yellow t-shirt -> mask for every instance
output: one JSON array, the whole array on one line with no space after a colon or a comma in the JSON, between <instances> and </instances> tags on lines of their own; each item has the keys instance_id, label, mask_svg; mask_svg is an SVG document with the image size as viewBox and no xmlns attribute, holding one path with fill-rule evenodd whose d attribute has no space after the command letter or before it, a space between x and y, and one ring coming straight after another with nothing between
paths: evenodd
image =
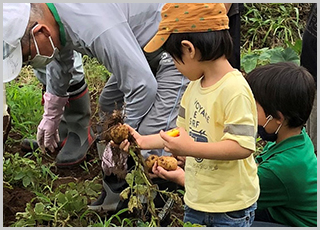
<instances>
[{"instance_id":1,"label":"yellow t-shirt","mask_svg":"<svg viewBox=\"0 0 320 230\"><path fill-rule=\"evenodd\" d=\"M191 137L198 142L217 142L228 139L236 141L243 147L255 151L256 136L257 130L257 111L255 101L250 88L245 79L238 70L234 70L226 75L212 86L205 88L201 88L201 79L196 81L190 82L182 98L179 114L177 121L177 126L185 128ZM239 160L217 160L201 159L187 156L185 168L185 186L186 192L184 198L186 204L193 209L205 212L225 212L244 209L250 206L257 201L260 192L256 166L252 153L248 158Z\"/></svg>"}]
</instances>

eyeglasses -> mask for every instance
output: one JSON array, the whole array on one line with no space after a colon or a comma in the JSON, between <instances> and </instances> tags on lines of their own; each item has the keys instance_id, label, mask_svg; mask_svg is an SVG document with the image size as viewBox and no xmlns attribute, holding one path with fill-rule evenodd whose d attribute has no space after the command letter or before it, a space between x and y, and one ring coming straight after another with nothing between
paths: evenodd
<instances>
[{"instance_id":1,"label":"eyeglasses","mask_svg":"<svg viewBox=\"0 0 320 230\"><path fill-rule=\"evenodd\" d=\"M30 31L29 32L29 36L28 34L29 38L28 36L29 44L28 59L26 62L23 62L23 66L25 66L30 65L31 59L31 34L33 29L38 23L39 22L35 22L31 27Z\"/></svg>"}]
</instances>

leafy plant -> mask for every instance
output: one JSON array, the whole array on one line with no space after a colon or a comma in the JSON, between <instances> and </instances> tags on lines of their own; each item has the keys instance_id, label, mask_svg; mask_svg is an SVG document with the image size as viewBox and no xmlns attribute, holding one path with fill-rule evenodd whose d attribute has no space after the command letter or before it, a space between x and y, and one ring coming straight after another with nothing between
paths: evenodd
<instances>
[{"instance_id":1,"label":"leafy plant","mask_svg":"<svg viewBox=\"0 0 320 230\"><path fill-rule=\"evenodd\" d=\"M278 47L271 49L266 47L261 49L253 50L251 53L243 54L241 58L241 67L244 71L246 74L250 72L258 66L267 64L272 63L283 62L288 61L293 62L299 65L300 61L300 57L299 56L292 48L288 47L289 48Z\"/></svg>"},{"instance_id":2,"label":"leafy plant","mask_svg":"<svg viewBox=\"0 0 320 230\"><path fill-rule=\"evenodd\" d=\"M97 191L101 191L101 185L97 184L95 180L91 181L87 181L77 183L71 182L67 184L63 184L51 191L47 192L35 192L36 197L29 202L26 207L25 212L18 212L16 215L17 221L11 227L43 226L54 227L77 226L85 225L86 227L91 220L93 211L88 211L87 204L88 202L87 195L97 195Z\"/></svg>"},{"instance_id":3,"label":"leafy plant","mask_svg":"<svg viewBox=\"0 0 320 230\"><path fill-rule=\"evenodd\" d=\"M35 161L26 157L21 157L18 153L11 155L5 153L3 161L3 172L4 180L9 184L13 185L17 185L22 184L25 188L36 189L40 188L43 184L47 184L48 180L51 180L55 178L55 175L43 165L41 165L41 160L42 159L38 158L38 162Z\"/></svg>"},{"instance_id":4,"label":"leafy plant","mask_svg":"<svg viewBox=\"0 0 320 230\"><path fill-rule=\"evenodd\" d=\"M177 193L164 190L159 190L157 186L152 183L146 172L143 162L144 160L139 156L141 156L139 148L135 144L131 144L129 149L129 153L135 162L135 167L126 175L125 179L129 186L121 192L120 197L125 200L129 198L128 207L128 211L132 213L137 210L143 214L144 207L143 203L145 203L147 212L149 212L151 216L150 222L147 227L159 227L160 223L159 210L156 209L154 202L154 198L158 192L159 193L177 203L182 204L181 199Z\"/></svg>"},{"instance_id":5,"label":"leafy plant","mask_svg":"<svg viewBox=\"0 0 320 230\"><path fill-rule=\"evenodd\" d=\"M299 9L301 7L301 3L296 4L292 3L272 3L268 4L264 3L244 3L245 10L241 17L241 35L243 48L249 51L253 49L259 49L263 47L267 47L272 48L285 45L285 41L292 43L302 38L302 33L305 27L306 23Z\"/></svg>"},{"instance_id":6,"label":"leafy plant","mask_svg":"<svg viewBox=\"0 0 320 230\"><path fill-rule=\"evenodd\" d=\"M32 136L35 137L37 128L39 122L42 118L43 109L41 105L41 91L38 86L29 84L25 85L21 85L16 80L6 84L6 93L7 103L9 107L12 120L12 127L13 131L19 133L24 137L28 137Z\"/></svg>"}]
</instances>

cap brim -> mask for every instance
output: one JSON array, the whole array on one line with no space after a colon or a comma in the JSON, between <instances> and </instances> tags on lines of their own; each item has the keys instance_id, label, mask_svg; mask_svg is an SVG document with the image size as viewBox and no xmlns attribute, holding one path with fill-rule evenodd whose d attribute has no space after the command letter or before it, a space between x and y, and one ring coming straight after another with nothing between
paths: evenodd
<instances>
[{"instance_id":1,"label":"cap brim","mask_svg":"<svg viewBox=\"0 0 320 230\"><path fill-rule=\"evenodd\" d=\"M3 60L3 83L8 82L16 78L19 74L21 70L22 66L22 52L21 45L18 45L11 53L10 55Z\"/></svg>"},{"instance_id":2,"label":"cap brim","mask_svg":"<svg viewBox=\"0 0 320 230\"><path fill-rule=\"evenodd\" d=\"M148 53L149 53L153 52L157 50L163 45L170 35L171 34L161 34L157 33L147 44L144 48L144 51Z\"/></svg>"}]
</instances>

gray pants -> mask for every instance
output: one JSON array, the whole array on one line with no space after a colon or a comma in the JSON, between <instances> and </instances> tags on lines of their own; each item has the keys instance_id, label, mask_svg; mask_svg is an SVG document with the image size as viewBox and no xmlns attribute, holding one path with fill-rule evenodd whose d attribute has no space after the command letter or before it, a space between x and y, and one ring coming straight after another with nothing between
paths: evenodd
<instances>
[{"instance_id":1,"label":"gray pants","mask_svg":"<svg viewBox=\"0 0 320 230\"><path fill-rule=\"evenodd\" d=\"M162 51L152 56L146 56L157 81L158 86L156 98L151 108L143 118L138 127L137 130L140 134L145 135L158 133L161 130L167 130L176 127L176 120L181 98L189 82L189 80L180 73L176 68L171 57L168 53ZM113 111L115 102L117 103L118 107L122 105L124 101L124 94L118 89L117 85L116 78L112 75L101 93L99 101L101 106L101 110L106 113L110 113ZM157 150L142 151L142 155L147 158L149 154L164 155L171 155L160 148Z\"/></svg>"}]
</instances>

